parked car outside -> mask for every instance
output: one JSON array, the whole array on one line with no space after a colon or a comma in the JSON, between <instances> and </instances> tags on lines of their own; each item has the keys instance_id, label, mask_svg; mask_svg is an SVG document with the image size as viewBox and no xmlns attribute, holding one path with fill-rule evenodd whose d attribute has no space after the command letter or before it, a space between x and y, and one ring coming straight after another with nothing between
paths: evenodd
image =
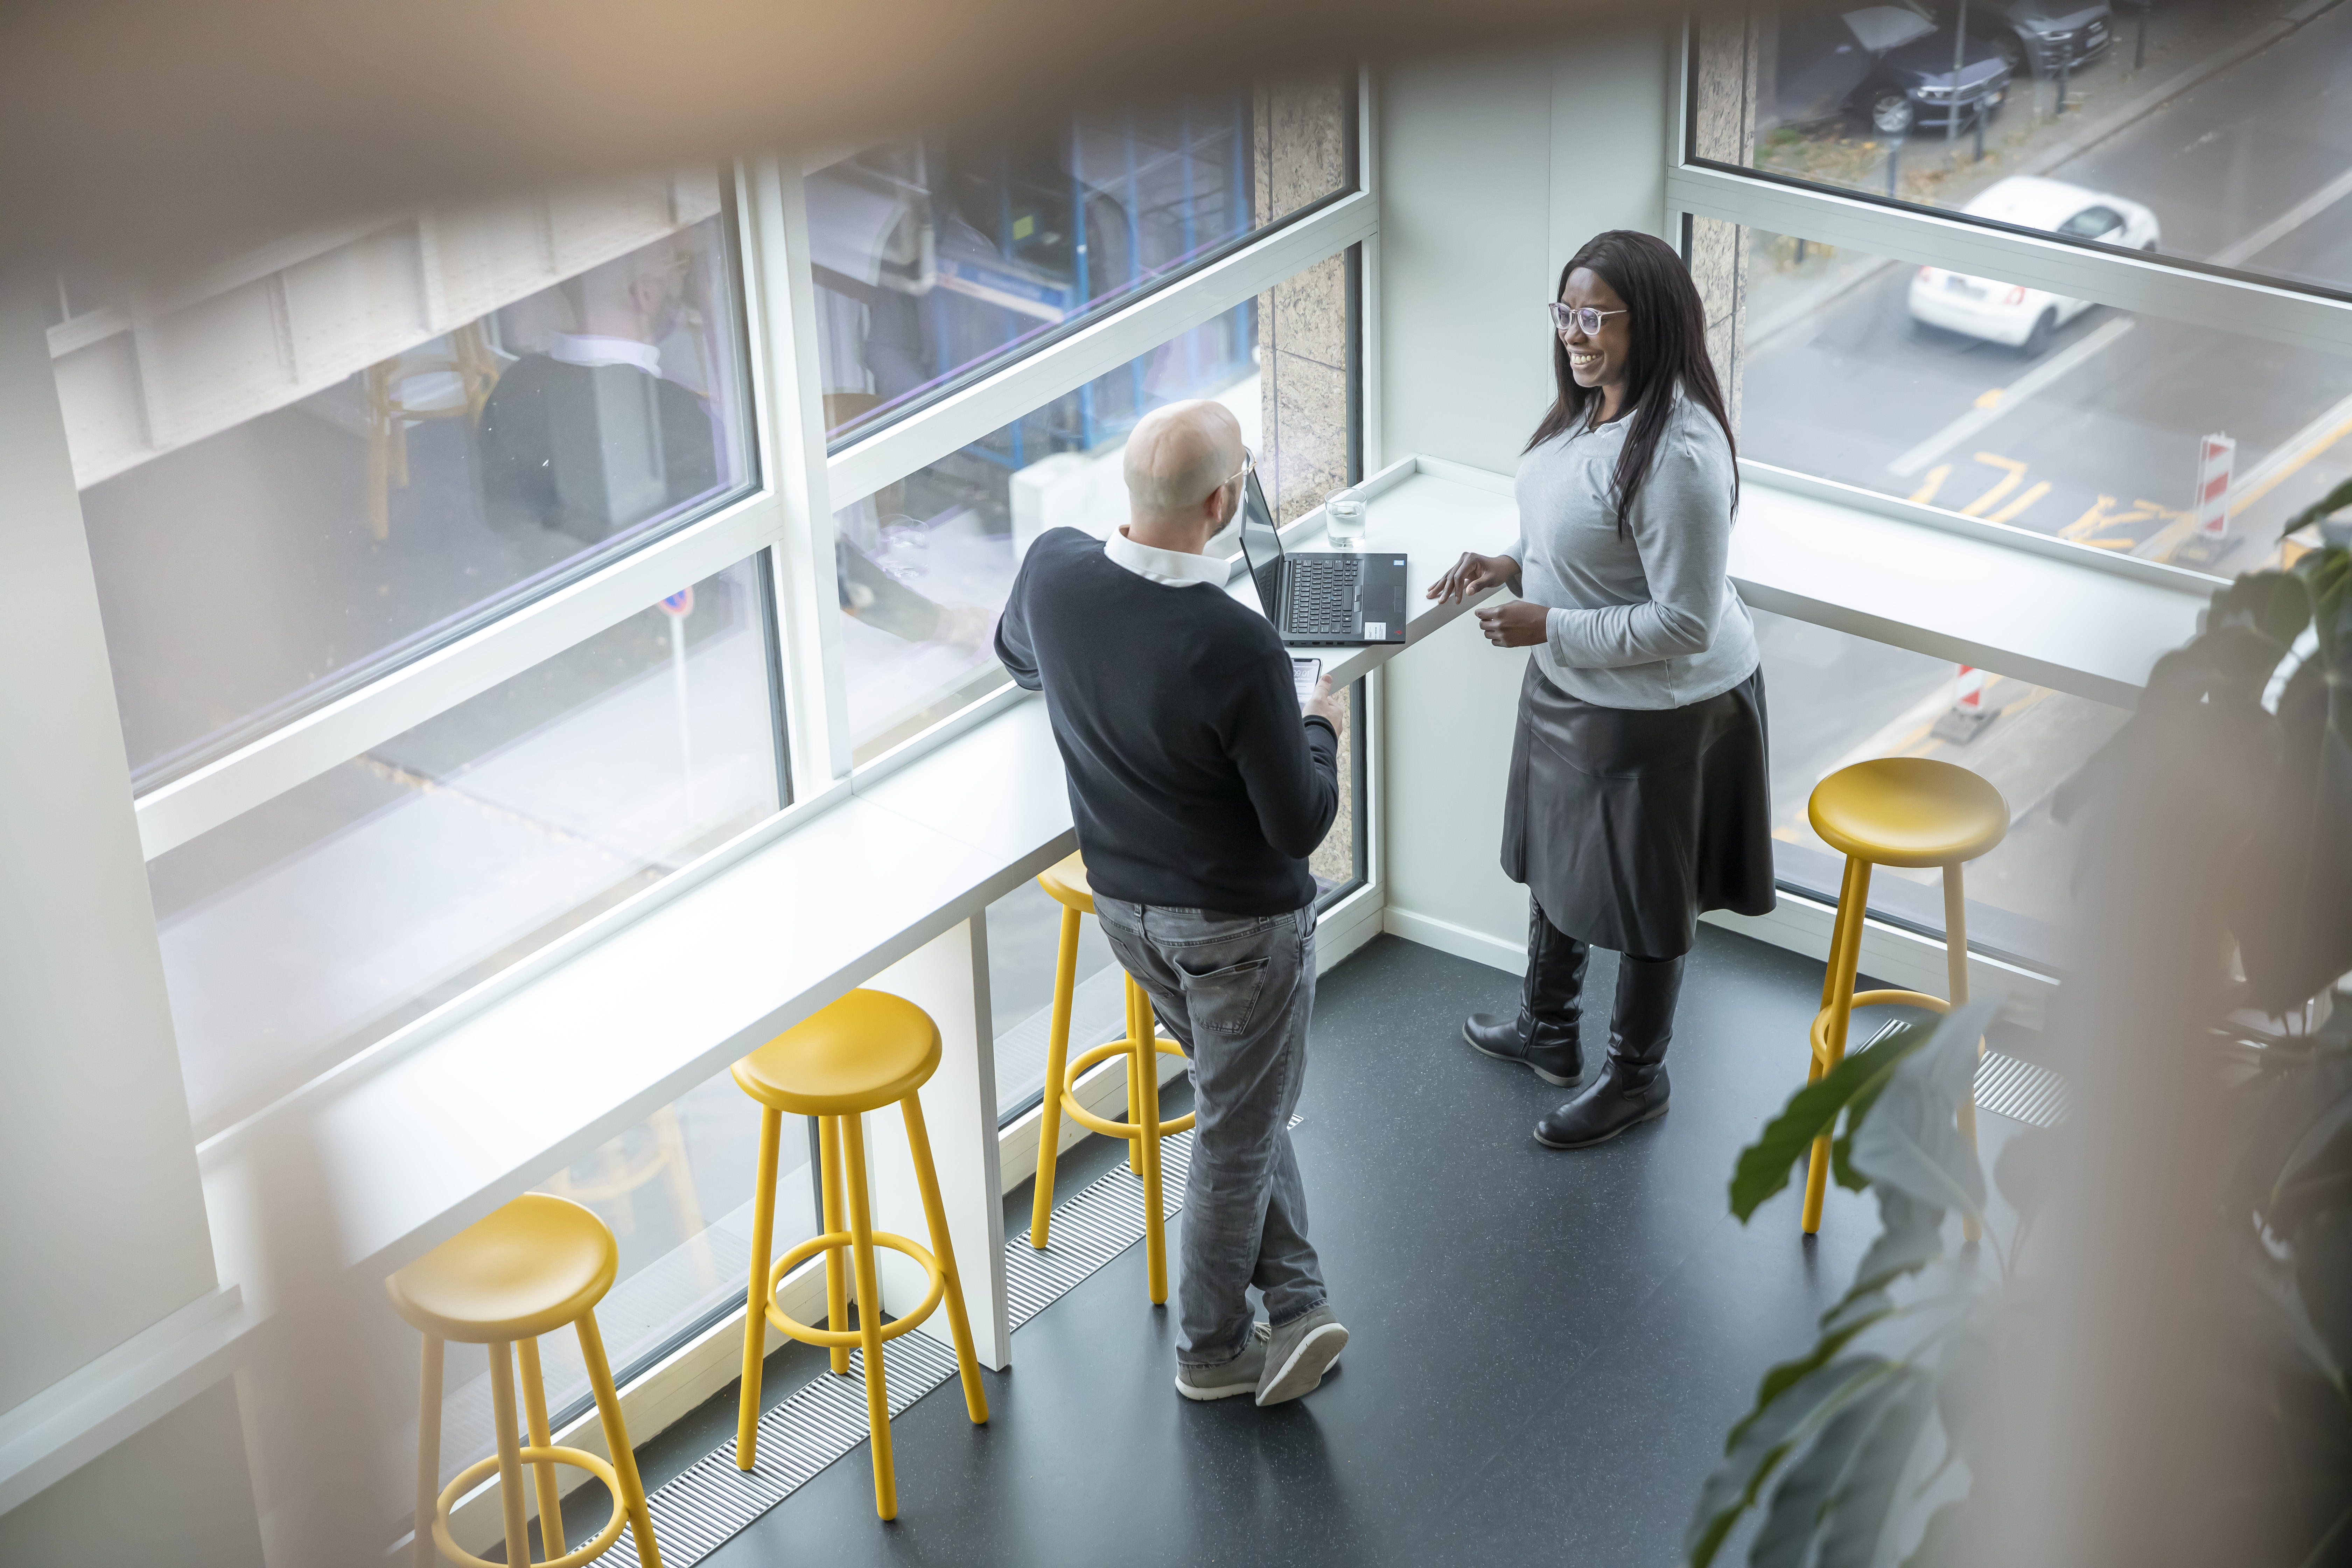
<instances>
[{"instance_id":1,"label":"parked car outside","mask_svg":"<svg viewBox=\"0 0 2352 1568\"><path fill-rule=\"evenodd\" d=\"M1879 135L1900 136L1917 131L1948 132L1998 110L2010 83L2011 70L1994 44L1972 33L1958 48L1960 68L1955 73L1955 30L1916 4L1867 5L1841 12L1785 12L1777 42L1774 110L1780 124L1809 124L1858 113Z\"/></svg>"},{"instance_id":2,"label":"parked car outside","mask_svg":"<svg viewBox=\"0 0 2352 1568\"><path fill-rule=\"evenodd\" d=\"M1968 27L2000 51L2013 76L2029 71L2036 77L2054 77L2063 63L2073 70L2105 54L2113 39L2113 14L2107 0L2087 5L2081 0L1968 0Z\"/></svg>"},{"instance_id":3,"label":"parked car outside","mask_svg":"<svg viewBox=\"0 0 2352 1568\"><path fill-rule=\"evenodd\" d=\"M1927 325L2021 349L2028 356L2042 353L2056 329L2089 308L2089 301L1928 266L1919 268L1909 288L1908 305L1912 319ZM1987 188L1962 209L1967 214L2020 226L2131 248L2156 249L2161 240L2157 218L2147 205L2046 177L2013 176Z\"/></svg>"}]
</instances>

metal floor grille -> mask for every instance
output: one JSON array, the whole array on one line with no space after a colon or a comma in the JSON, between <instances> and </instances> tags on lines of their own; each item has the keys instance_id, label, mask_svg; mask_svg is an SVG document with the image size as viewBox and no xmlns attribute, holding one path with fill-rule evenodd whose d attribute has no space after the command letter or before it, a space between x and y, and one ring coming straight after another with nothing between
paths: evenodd
<instances>
[{"instance_id":1,"label":"metal floor grille","mask_svg":"<svg viewBox=\"0 0 2352 1568\"><path fill-rule=\"evenodd\" d=\"M821 1374L765 1412L759 1425L755 1468L749 1473L737 1468L732 1436L653 1493L647 1501L666 1568L690 1568L835 1461L867 1441L863 1352L852 1351L849 1375ZM1144 1237L1145 1207L1141 1180L1122 1163L1054 1207L1048 1248L1034 1249L1026 1231L1007 1243L1005 1259L1012 1328L1018 1329ZM892 1418L958 1374L952 1348L918 1330L887 1342L882 1352ZM1195 1135L1190 1130L1161 1140L1163 1216L1181 1211ZM604 1561L638 1568L633 1534L625 1529Z\"/></svg>"},{"instance_id":2,"label":"metal floor grille","mask_svg":"<svg viewBox=\"0 0 2352 1568\"><path fill-rule=\"evenodd\" d=\"M2063 1078L2052 1070L2002 1053L1988 1050L1980 1060L1974 1083L1974 1098L1978 1108L2038 1127L2052 1127L2064 1119L2071 1107L2071 1088Z\"/></svg>"}]
</instances>

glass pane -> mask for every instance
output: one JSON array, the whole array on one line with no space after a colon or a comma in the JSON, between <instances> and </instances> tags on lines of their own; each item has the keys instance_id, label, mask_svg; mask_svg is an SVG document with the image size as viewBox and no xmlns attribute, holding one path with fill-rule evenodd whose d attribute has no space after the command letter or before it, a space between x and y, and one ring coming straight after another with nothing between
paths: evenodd
<instances>
[{"instance_id":1,"label":"glass pane","mask_svg":"<svg viewBox=\"0 0 2352 1568\"><path fill-rule=\"evenodd\" d=\"M992 652L993 626L1026 542L1049 528L1073 525L1105 538L1129 515L1121 462L1128 433L1150 409L1191 397L1213 397L1233 410L1259 461L1270 502L1286 521L1304 513L1357 474L1353 289L1354 253L1309 269L918 472L836 511L836 554L854 760L862 763L1006 682Z\"/></svg>"},{"instance_id":2,"label":"glass pane","mask_svg":"<svg viewBox=\"0 0 2352 1568\"><path fill-rule=\"evenodd\" d=\"M723 1071L537 1188L582 1203L598 1214L614 1233L621 1255L618 1279L594 1311L615 1382L623 1385L699 1331L741 1306L749 1266L760 1124L760 1110ZM485 1354L479 1347L451 1344L446 1352L441 1482L495 1450L496 1430ZM806 1118L783 1119L772 1254L776 1257L819 1231ZM556 1426L589 1405L589 1390L575 1333L559 1330L539 1341L549 1407ZM403 1382L413 1383L415 1339L412 1333L400 1347L407 1359ZM411 1414L403 1455L415 1453Z\"/></svg>"},{"instance_id":3,"label":"glass pane","mask_svg":"<svg viewBox=\"0 0 2352 1568\"><path fill-rule=\"evenodd\" d=\"M1744 34L1736 16L1712 20L1701 47L1693 142L1703 157L2081 238L2338 289L2352 286L2345 240L2352 235L2351 125L2334 110L2337 79L2352 52L2352 13L2332 6L2290 20L2279 8L2229 5L2168 5L2126 8L2027 0L1942 0L1938 4L1751 10Z\"/></svg>"},{"instance_id":4,"label":"glass pane","mask_svg":"<svg viewBox=\"0 0 2352 1568\"><path fill-rule=\"evenodd\" d=\"M2074 862L2071 829L2054 823L2048 811L2054 789L2122 726L2127 711L1988 672L1958 669L1949 663L1769 613L1754 611L1769 703L1775 865L1778 879L1834 904L1844 861L1812 832L1806 809L1812 788L1826 775L1856 762L1882 756L1932 757L1969 768L1994 784L2010 805L2011 827L2002 845L1964 869L1970 943L2047 970L2070 966L2065 935L2078 928L2068 879ZM1917 929L1941 935L1944 919L1939 872L1881 867L1873 873L1871 910Z\"/></svg>"},{"instance_id":5,"label":"glass pane","mask_svg":"<svg viewBox=\"0 0 2352 1568\"><path fill-rule=\"evenodd\" d=\"M135 784L142 788L178 774L682 522L751 483L740 281L716 183L707 174L418 219L220 269L191 300L123 288L119 297L179 301L116 309L103 289L65 287L52 343Z\"/></svg>"},{"instance_id":6,"label":"glass pane","mask_svg":"<svg viewBox=\"0 0 2352 1568\"><path fill-rule=\"evenodd\" d=\"M150 862L149 872L192 1115L205 1131L396 1029L778 809L782 799L757 557L725 571Z\"/></svg>"},{"instance_id":7,"label":"glass pane","mask_svg":"<svg viewBox=\"0 0 2352 1568\"><path fill-rule=\"evenodd\" d=\"M989 363L1033 346L1353 183L1351 73L1333 70L1229 92L1081 114L1061 124L997 138L937 137L872 147L810 175L806 185L827 422L836 437L903 412Z\"/></svg>"},{"instance_id":8,"label":"glass pane","mask_svg":"<svg viewBox=\"0 0 2352 1568\"><path fill-rule=\"evenodd\" d=\"M2352 364L2343 355L2149 319L1988 279L1917 267L1751 229L1732 244L1728 226L1701 222L1694 235L1694 273L1709 300L1741 300L1715 351L1733 350L1741 456L2105 549L2233 574L2273 559L2283 522L2352 474Z\"/></svg>"}]
</instances>

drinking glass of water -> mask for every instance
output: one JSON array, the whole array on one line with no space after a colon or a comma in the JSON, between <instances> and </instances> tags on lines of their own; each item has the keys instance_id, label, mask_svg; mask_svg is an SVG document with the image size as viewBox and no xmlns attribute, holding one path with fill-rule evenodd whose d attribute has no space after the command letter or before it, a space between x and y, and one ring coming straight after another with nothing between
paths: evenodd
<instances>
[{"instance_id":1,"label":"drinking glass of water","mask_svg":"<svg viewBox=\"0 0 2352 1568\"><path fill-rule=\"evenodd\" d=\"M1326 501L1327 534L1329 543L1338 548L1357 548L1365 540L1368 503L1359 489L1348 488L1332 494Z\"/></svg>"}]
</instances>

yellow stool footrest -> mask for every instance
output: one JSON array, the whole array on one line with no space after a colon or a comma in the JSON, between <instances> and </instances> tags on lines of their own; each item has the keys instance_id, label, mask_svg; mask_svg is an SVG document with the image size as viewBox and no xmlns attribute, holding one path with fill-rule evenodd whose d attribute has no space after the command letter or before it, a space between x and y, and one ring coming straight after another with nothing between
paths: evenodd
<instances>
[{"instance_id":1,"label":"yellow stool footrest","mask_svg":"<svg viewBox=\"0 0 2352 1568\"><path fill-rule=\"evenodd\" d=\"M604 1485L613 1500L613 1515L597 1535L575 1552L534 1564L532 1568L582 1568L609 1549L626 1522L626 1510L614 1467L604 1458L576 1447L524 1446L520 1450L521 1467L551 1462L584 1469ZM445 1559L472 1568L503 1568L457 1546L448 1529L451 1512L456 1501L499 1467L495 1453L463 1470L439 1494L431 1534Z\"/></svg>"},{"instance_id":2,"label":"yellow stool footrest","mask_svg":"<svg viewBox=\"0 0 2352 1568\"><path fill-rule=\"evenodd\" d=\"M766 1317L779 1331L803 1342L826 1347L860 1348L865 1341L860 1331L818 1329L792 1319L772 1300L786 1273L823 1251L850 1248L854 1239L848 1232L829 1232L814 1237L788 1251L770 1268ZM878 1338L886 1342L904 1334L923 1321L943 1300L945 1275L929 1249L900 1235L877 1231L871 1234L873 1243L908 1257L925 1269L929 1279L928 1293L919 1306L880 1327Z\"/></svg>"},{"instance_id":3,"label":"yellow stool footrest","mask_svg":"<svg viewBox=\"0 0 2352 1568\"><path fill-rule=\"evenodd\" d=\"M1858 993L1852 998L1848 1010L1877 1005L1909 1005L1942 1014L1951 1012L1951 1004L1944 999L1907 990L1885 989ZM1815 1058L1826 1068L1832 1065L1825 1031L1836 1009L1833 1005L1822 1009L1814 1016L1811 1030L1811 1047Z\"/></svg>"},{"instance_id":4,"label":"yellow stool footrest","mask_svg":"<svg viewBox=\"0 0 2352 1568\"><path fill-rule=\"evenodd\" d=\"M1139 1139L1144 1131L1140 1123L1115 1122L1098 1117L1078 1103L1075 1091L1076 1081L1087 1069L1103 1061L1129 1055L1134 1043L1131 1037L1092 1048L1068 1063L1060 1097L1062 1110L1078 1124L1103 1135L1129 1140ZM1192 1129L1197 1114L1189 1112L1177 1119L1158 1123L1158 1135L1164 1137ZM1155 1037L1154 1045L1159 1054L1181 1057L1184 1053L1176 1040Z\"/></svg>"}]
</instances>

